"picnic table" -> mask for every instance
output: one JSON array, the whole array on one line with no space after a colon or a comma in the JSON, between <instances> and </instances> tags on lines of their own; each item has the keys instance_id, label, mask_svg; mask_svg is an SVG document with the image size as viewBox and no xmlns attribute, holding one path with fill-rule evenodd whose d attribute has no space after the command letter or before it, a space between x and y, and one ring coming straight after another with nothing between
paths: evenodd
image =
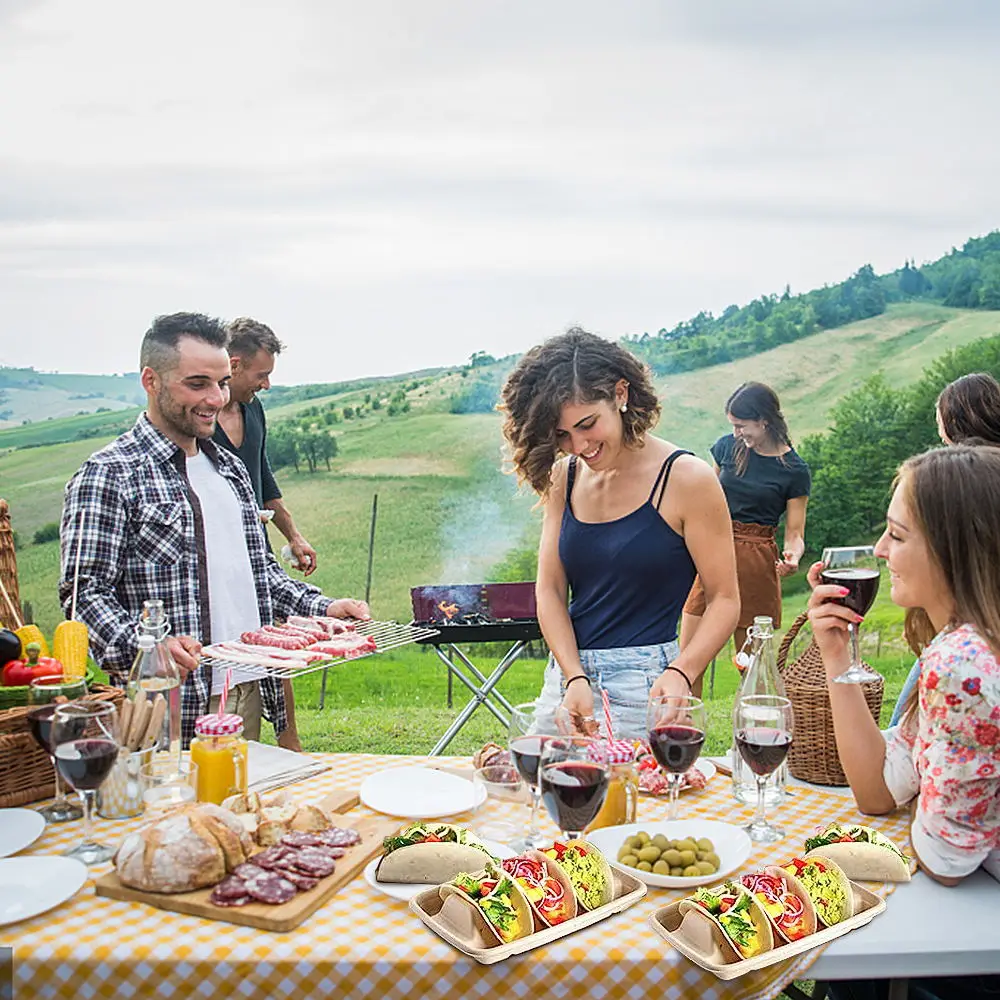
<instances>
[{"instance_id":1,"label":"picnic table","mask_svg":"<svg viewBox=\"0 0 1000 1000\"><path fill-rule=\"evenodd\" d=\"M58 909L0 930L0 944L14 947L14 996L54 998L232 997L259 998L342 996L401 998L472 996L645 998L650 996L748 999L774 997L793 979L921 974L949 962L964 972L1000 971L993 920L996 900L976 876L967 887L947 889L922 876L890 897L887 912L820 952L816 951L727 984L698 968L658 938L646 922L652 911L685 893L655 889L633 907L597 925L494 966L479 966L436 937L409 912L407 905L375 891L359 875L295 931L278 934L95 897L92 881ZM786 859L798 851L809 832L831 820L857 820L852 800L839 791L799 785L776 814L786 830L786 840L755 851L745 867ZM320 756L332 769L289 789L299 802L315 801L338 789L357 789L365 776L385 768L428 761L425 757L338 754ZM703 792L682 795L681 816L743 821L750 812L733 801L728 779L718 774ZM27 854L56 854L80 837L80 823L49 827ZM899 813L872 822L899 842L906 843L906 817ZM138 821L96 821L98 837L111 843ZM488 801L480 813L526 820L526 807ZM639 819L652 823L667 816L663 801L643 796ZM360 806L346 815L343 825L368 812ZM469 766L468 758L446 758L449 766ZM475 824L478 817L463 814L452 821ZM102 875L109 866L96 866L90 874ZM891 893L893 886L877 886L878 892Z\"/></svg>"}]
</instances>

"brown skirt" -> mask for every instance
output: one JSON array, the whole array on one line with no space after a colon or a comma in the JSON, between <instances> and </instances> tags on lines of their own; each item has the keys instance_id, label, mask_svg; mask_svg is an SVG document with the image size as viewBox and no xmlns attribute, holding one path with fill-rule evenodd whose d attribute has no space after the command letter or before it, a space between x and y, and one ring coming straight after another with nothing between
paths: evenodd
<instances>
[{"instance_id":1,"label":"brown skirt","mask_svg":"<svg viewBox=\"0 0 1000 1000\"><path fill-rule=\"evenodd\" d=\"M776 565L780 557L773 527L732 521L741 609L737 627L748 628L756 616L765 615L771 617L776 628L781 624L781 587ZM683 613L702 617L706 609L706 597L700 578L697 576L683 609Z\"/></svg>"}]
</instances>

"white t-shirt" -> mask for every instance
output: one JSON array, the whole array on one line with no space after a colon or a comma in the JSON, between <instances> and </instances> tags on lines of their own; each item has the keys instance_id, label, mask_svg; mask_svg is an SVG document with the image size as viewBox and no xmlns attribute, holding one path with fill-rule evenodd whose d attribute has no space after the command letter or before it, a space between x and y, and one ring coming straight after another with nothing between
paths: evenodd
<instances>
[{"instance_id":1,"label":"white t-shirt","mask_svg":"<svg viewBox=\"0 0 1000 1000\"><path fill-rule=\"evenodd\" d=\"M200 450L196 457L187 458L187 473L190 484L199 499L203 518L207 565L211 634L213 642L239 641L240 633L260 627L259 607L239 503L236 494L205 453ZM233 668L232 685L259 679L258 675ZM212 694L220 693L226 670L217 666L213 672Z\"/></svg>"}]
</instances>

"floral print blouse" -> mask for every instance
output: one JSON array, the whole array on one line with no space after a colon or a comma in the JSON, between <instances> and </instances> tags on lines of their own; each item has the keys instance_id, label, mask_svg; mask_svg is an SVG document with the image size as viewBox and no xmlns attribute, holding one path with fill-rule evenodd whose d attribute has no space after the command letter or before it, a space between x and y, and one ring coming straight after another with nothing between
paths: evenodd
<instances>
[{"instance_id":1,"label":"floral print blouse","mask_svg":"<svg viewBox=\"0 0 1000 1000\"><path fill-rule=\"evenodd\" d=\"M899 807L918 799L911 834L914 848L927 868L942 876L959 877L970 874L983 864L994 877L1000 878L1000 664L988 644L971 624L941 631L920 655L919 712L886 732L885 782Z\"/></svg>"}]
</instances>

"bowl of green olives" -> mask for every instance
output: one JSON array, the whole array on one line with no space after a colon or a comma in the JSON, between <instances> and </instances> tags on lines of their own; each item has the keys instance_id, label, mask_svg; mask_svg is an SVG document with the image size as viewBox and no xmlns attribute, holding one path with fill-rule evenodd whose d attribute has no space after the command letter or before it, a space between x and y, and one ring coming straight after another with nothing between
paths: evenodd
<instances>
[{"instance_id":1,"label":"bowl of green olives","mask_svg":"<svg viewBox=\"0 0 1000 1000\"><path fill-rule=\"evenodd\" d=\"M666 888L685 888L718 882L742 865L751 852L751 841L742 828L718 821L694 819L663 822L638 823L604 828L587 833L587 839L617 864L651 886Z\"/></svg>"}]
</instances>

